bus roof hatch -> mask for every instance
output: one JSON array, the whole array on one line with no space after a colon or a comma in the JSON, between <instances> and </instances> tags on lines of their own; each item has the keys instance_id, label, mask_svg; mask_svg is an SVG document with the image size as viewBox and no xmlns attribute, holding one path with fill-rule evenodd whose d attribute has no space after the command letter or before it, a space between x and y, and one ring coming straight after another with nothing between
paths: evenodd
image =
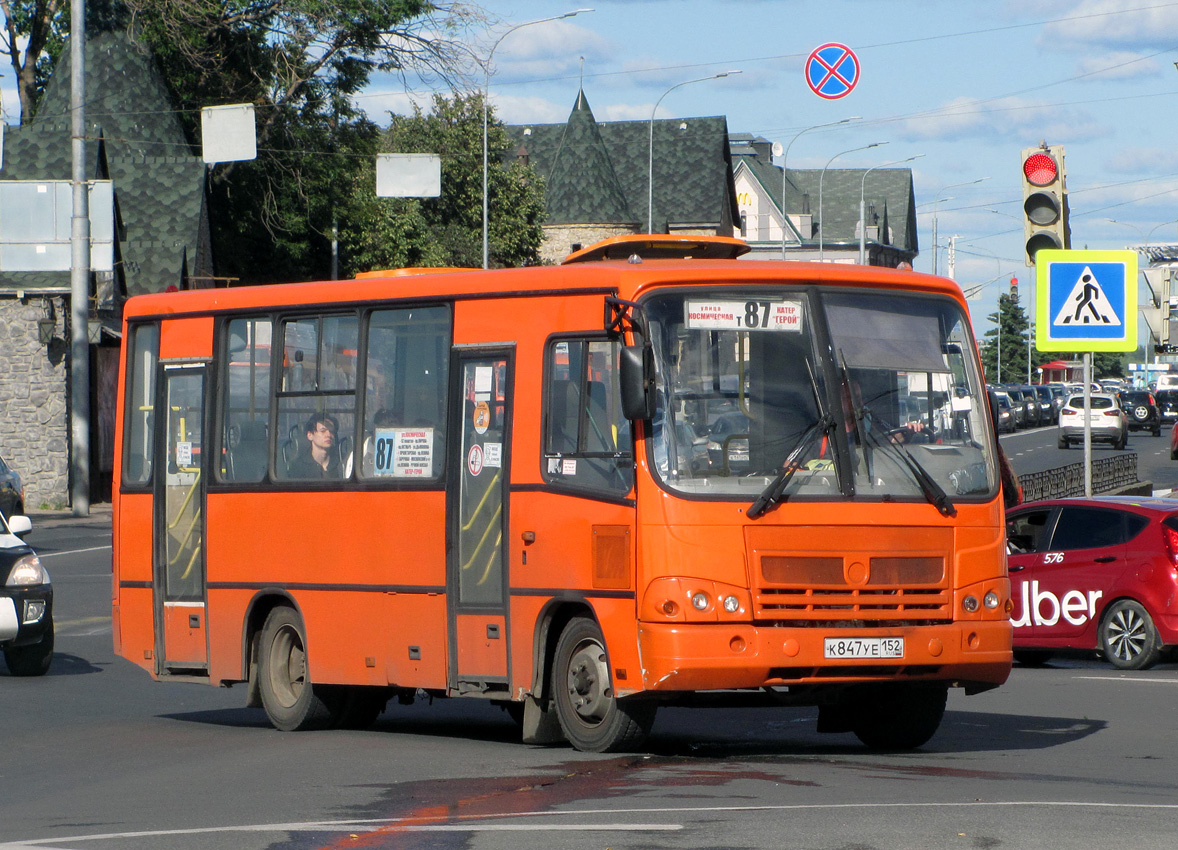
<instances>
[{"instance_id":1,"label":"bus roof hatch","mask_svg":"<svg viewBox=\"0 0 1178 850\"><path fill-rule=\"evenodd\" d=\"M630 234L610 238L573 252L564 259L562 264L608 260L627 260L634 256L644 259L734 259L750 251L750 246L742 240L730 237L708 236L682 236L671 234Z\"/></svg>"}]
</instances>

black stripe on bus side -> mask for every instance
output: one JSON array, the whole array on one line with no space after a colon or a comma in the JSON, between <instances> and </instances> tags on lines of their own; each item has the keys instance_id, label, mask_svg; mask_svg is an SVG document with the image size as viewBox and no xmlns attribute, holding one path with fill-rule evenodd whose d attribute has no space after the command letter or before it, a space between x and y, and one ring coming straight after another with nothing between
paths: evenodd
<instances>
[{"instance_id":1,"label":"black stripe on bus side","mask_svg":"<svg viewBox=\"0 0 1178 850\"><path fill-rule=\"evenodd\" d=\"M311 591L344 591L374 593L431 594L444 595L445 586L385 585L323 583L281 582L207 582L208 590L250 590L273 589Z\"/></svg>"},{"instance_id":2,"label":"black stripe on bus side","mask_svg":"<svg viewBox=\"0 0 1178 850\"><path fill-rule=\"evenodd\" d=\"M509 490L513 493L545 493L592 501L631 507L635 507L636 500L629 497L601 492L595 492L573 487L563 487L547 484L511 484Z\"/></svg>"},{"instance_id":3,"label":"black stripe on bus side","mask_svg":"<svg viewBox=\"0 0 1178 850\"><path fill-rule=\"evenodd\" d=\"M572 590L565 588L513 588L509 590L509 596L530 597L546 597L576 600L596 598L613 599L635 599L637 594L633 591L623 590L594 590L590 591Z\"/></svg>"},{"instance_id":4,"label":"black stripe on bus side","mask_svg":"<svg viewBox=\"0 0 1178 850\"><path fill-rule=\"evenodd\" d=\"M130 588L149 589L153 587L153 583L150 581L142 581L120 580L119 585L120 588Z\"/></svg>"}]
</instances>

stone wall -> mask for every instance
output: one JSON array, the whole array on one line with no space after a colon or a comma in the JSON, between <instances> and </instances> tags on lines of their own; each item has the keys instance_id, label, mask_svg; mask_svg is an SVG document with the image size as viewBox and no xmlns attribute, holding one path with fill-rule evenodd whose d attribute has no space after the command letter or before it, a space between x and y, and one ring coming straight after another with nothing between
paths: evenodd
<instances>
[{"instance_id":1,"label":"stone wall","mask_svg":"<svg viewBox=\"0 0 1178 850\"><path fill-rule=\"evenodd\" d=\"M632 227L620 225L569 224L571 225L543 225L544 241L540 248L540 254L543 261L558 264L573 250L572 246L577 243L583 248L608 238L640 232L636 225Z\"/></svg>"},{"instance_id":2,"label":"stone wall","mask_svg":"<svg viewBox=\"0 0 1178 850\"><path fill-rule=\"evenodd\" d=\"M21 476L25 491L25 508L30 511L44 506L66 507L70 497L69 470L68 368L65 318L69 301L60 297L53 298L56 321L54 340L47 345L39 342L37 321L46 317L46 300L39 296L29 296L23 301L10 297L0 298L0 387L0 455Z\"/></svg>"}]
</instances>

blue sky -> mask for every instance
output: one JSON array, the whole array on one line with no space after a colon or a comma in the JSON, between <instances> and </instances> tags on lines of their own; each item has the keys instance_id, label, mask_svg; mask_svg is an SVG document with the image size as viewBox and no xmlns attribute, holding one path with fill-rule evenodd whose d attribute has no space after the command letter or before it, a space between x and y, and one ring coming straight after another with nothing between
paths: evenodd
<instances>
[{"instance_id":1,"label":"blue sky","mask_svg":"<svg viewBox=\"0 0 1178 850\"><path fill-rule=\"evenodd\" d=\"M1034 281L1022 258L1020 151L1044 141L1065 146L1074 248L1121 248L1144 241L1178 240L1178 11L1178 3L1161 0L1035 0L972 2L949 0L624 0L484 0L492 20L480 36L484 50L512 25L592 5L594 12L521 29L505 37L495 52L490 91L498 115L511 124L565 121L573 105L580 80L598 120L648 119L656 102L675 84L735 68L741 75L683 86L662 99L657 117L725 115L731 132L749 132L786 145L804 128L850 116L863 120L799 137L789 152L789 166L820 168L836 153L879 141L888 145L838 158L836 167L869 167L922 154L913 164L920 227L917 271L933 270L932 219L936 211L941 248L937 271L947 272L947 237L956 234L955 276L965 289L988 282L972 306L977 332L987 329L1001 287L1017 275L1026 305ZM827 42L842 42L857 52L862 80L851 94L837 101L818 98L807 86L802 69L811 50ZM404 107L406 93L374 86L365 104L373 113ZM975 185L945 188L985 178Z\"/></svg>"}]
</instances>

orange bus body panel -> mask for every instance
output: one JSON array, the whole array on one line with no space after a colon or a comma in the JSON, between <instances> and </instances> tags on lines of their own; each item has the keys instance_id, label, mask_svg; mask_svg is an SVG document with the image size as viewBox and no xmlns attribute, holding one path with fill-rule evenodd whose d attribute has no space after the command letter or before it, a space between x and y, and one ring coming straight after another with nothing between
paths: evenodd
<instances>
[{"instance_id":1,"label":"orange bus body panel","mask_svg":"<svg viewBox=\"0 0 1178 850\"><path fill-rule=\"evenodd\" d=\"M507 698L546 694L555 635L548 632L550 617L593 616L605 637L615 695L864 681L862 661L824 658L823 628L807 627L823 620L849 622L864 603L867 573L885 577L888 558L908 558L924 566L928 579L910 603L939 613L922 626L902 589L863 637L905 637L905 657L894 672L896 680L1000 684L1009 673L1011 626L1000 613L963 614L962 599L992 592L1009 601L1000 499L960 503L952 519L925 502L793 501L752 522L745 514L749 501L682 498L660 486L643 450L650 423L634 423L636 487L606 499L553 487L544 463L545 355L554 334L602 339L605 296L634 301L662 288L708 287L870 286L949 297L966 310L960 287L946 279L876 267L698 259L629 262L613 259L547 268L370 272L354 280L210 290L133 297L126 303L125 321L158 321L162 362L214 359L214 320L218 314L257 315L359 304L450 305L454 351L510 347L513 366L506 531L507 615L455 609L449 595L447 477L427 489L356 480L330 489L299 491L288 483L231 486L208 474L206 508L208 681L215 684L242 682L251 676L250 642L260 627L262 608L284 598L297 609L306 627L308 677L316 683L386 686L455 694L453 659L460 652L466 672L507 681ZM123 420L116 441L114 620L116 650L155 675L151 492L120 492ZM739 596L741 610L691 610L695 590ZM826 582L843 594L834 613L817 613L806 591ZM447 446L447 466L463 463ZM219 382L215 364L209 371L210 387ZM128 380L122 363L120 401ZM865 572L869 558L885 566ZM802 601L780 605L792 593Z\"/></svg>"}]
</instances>

